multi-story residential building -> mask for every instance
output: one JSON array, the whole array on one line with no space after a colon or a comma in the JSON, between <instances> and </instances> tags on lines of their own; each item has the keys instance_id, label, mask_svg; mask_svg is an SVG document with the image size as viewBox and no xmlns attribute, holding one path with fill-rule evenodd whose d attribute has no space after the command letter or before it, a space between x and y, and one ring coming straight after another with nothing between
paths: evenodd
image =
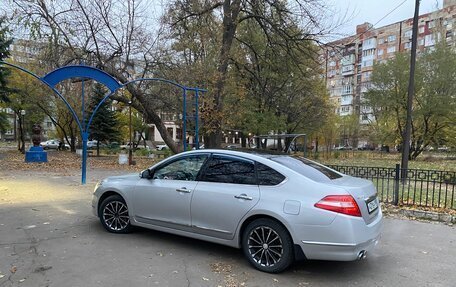
<instances>
[{"instance_id":1,"label":"multi-story residential building","mask_svg":"<svg viewBox=\"0 0 456 287\"><path fill-rule=\"evenodd\" d=\"M363 103L363 95L371 85L371 77L374 63L386 61L394 57L395 53L411 50L412 28L413 18L405 20L378 28L374 28L369 22L356 26L356 34L327 44L324 53L326 76L326 84L335 108L335 113L341 116L353 115L359 117L359 124L364 125L375 120L371 109ZM455 45L456 9L456 0L444 0L442 9L419 16L417 54L434 47L437 42L443 39L450 45ZM340 144L345 144L362 146L367 144L367 140L361 139L357 142L347 142L347 136L341 135Z\"/></svg>"}]
</instances>

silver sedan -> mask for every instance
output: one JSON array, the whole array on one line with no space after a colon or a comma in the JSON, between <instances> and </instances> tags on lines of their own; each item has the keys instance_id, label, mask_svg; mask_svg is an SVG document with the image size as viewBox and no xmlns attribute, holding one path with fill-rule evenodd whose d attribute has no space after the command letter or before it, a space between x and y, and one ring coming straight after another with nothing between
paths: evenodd
<instances>
[{"instance_id":1,"label":"silver sedan","mask_svg":"<svg viewBox=\"0 0 456 287\"><path fill-rule=\"evenodd\" d=\"M382 227L382 213L373 183L367 180L351 177L304 158L280 155L241 152L232 150L196 150L175 155L137 174L109 177L98 183L93 194L92 210L107 231L115 233L125 233L138 226L222 244L242 249L248 261L259 270L272 273L281 272L296 260L307 259L350 261L364 258L377 243Z\"/></svg>"}]
</instances>

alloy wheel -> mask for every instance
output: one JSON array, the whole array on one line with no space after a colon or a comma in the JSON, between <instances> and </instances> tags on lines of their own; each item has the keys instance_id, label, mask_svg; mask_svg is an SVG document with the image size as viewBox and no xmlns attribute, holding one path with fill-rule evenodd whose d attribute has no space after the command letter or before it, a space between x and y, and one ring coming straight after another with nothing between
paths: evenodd
<instances>
[{"instance_id":1,"label":"alloy wheel","mask_svg":"<svg viewBox=\"0 0 456 287\"><path fill-rule=\"evenodd\" d=\"M281 259L283 255L283 247L282 240L278 233L273 229L269 227L265 226L258 226L251 231L248 238L248 247L249 253L252 259L258 264L262 266L271 267L277 264Z\"/></svg>"},{"instance_id":2,"label":"alloy wheel","mask_svg":"<svg viewBox=\"0 0 456 287\"><path fill-rule=\"evenodd\" d=\"M103 219L105 223L111 230L116 231L121 231L125 229L129 226L129 222L128 209L125 203L118 201L111 201L104 207L103 212Z\"/></svg>"}]
</instances>

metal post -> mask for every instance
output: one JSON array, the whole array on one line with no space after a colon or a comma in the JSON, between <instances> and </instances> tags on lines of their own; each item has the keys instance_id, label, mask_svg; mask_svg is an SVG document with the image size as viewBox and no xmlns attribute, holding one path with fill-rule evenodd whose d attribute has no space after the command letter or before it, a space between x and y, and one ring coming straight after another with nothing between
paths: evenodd
<instances>
[{"instance_id":1,"label":"metal post","mask_svg":"<svg viewBox=\"0 0 456 287\"><path fill-rule=\"evenodd\" d=\"M129 107L129 157L128 159L129 165L132 165L132 153L133 149L132 136L132 119L131 106L132 102L131 99L128 103Z\"/></svg>"},{"instance_id":2,"label":"metal post","mask_svg":"<svg viewBox=\"0 0 456 287\"><path fill-rule=\"evenodd\" d=\"M82 124L82 128L86 131L87 131L86 127L85 114L85 95L84 91L85 85L84 77L81 82L81 90L82 88L81 95L81 108Z\"/></svg>"},{"instance_id":3,"label":"metal post","mask_svg":"<svg viewBox=\"0 0 456 287\"><path fill-rule=\"evenodd\" d=\"M87 155L87 145L88 135L86 123L85 118L85 105L84 100L85 96L84 91L84 79L82 79L81 84L81 98L82 102L81 106L82 126L82 168L81 183L84 184L86 183L86 175Z\"/></svg>"},{"instance_id":4,"label":"metal post","mask_svg":"<svg viewBox=\"0 0 456 287\"><path fill-rule=\"evenodd\" d=\"M186 110L187 110L186 105L186 93L187 91L184 87L183 94L183 140L183 151L185 151L187 150L186 135L186 127L187 123Z\"/></svg>"},{"instance_id":5,"label":"metal post","mask_svg":"<svg viewBox=\"0 0 456 287\"><path fill-rule=\"evenodd\" d=\"M198 110L199 108L198 103L199 91L200 90L196 89L195 96L195 143L196 149L199 149L199 128L198 124L199 120Z\"/></svg>"},{"instance_id":6,"label":"metal post","mask_svg":"<svg viewBox=\"0 0 456 287\"><path fill-rule=\"evenodd\" d=\"M394 205L398 205L399 199L399 192L400 174L401 171L400 164L396 164L395 171L394 186L393 199L393 203Z\"/></svg>"},{"instance_id":7,"label":"metal post","mask_svg":"<svg viewBox=\"0 0 456 287\"><path fill-rule=\"evenodd\" d=\"M86 183L86 173L87 155L87 147L88 135L87 131L83 131L85 132L82 132L82 141L83 139L82 148L83 148L82 153L82 176L81 183L84 184Z\"/></svg>"}]
</instances>

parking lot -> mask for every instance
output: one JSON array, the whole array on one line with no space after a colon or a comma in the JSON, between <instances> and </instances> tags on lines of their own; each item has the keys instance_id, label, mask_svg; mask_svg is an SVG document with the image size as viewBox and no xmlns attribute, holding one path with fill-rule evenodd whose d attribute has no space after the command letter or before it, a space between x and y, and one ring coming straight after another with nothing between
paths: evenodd
<instances>
[{"instance_id":1,"label":"parking lot","mask_svg":"<svg viewBox=\"0 0 456 287\"><path fill-rule=\"evenodd\" d=\"M391 218L385 220L383 236L375 251L369 254L366 260L354 262L329 262L311 261L299 263L282 274L268 274L257 271L250 267L239 250L200 241L148 230L140 229L131 234L117 235L105 232L98 220L91 212L91 192L96 181L107 175L120 171L89 171L87 185L81 187L79 174L65 175L33 171L19 173L5 172L0 173L0 286L358 286L456 286L456 231L454 226Z\"/></svg>"}]
</instances>

